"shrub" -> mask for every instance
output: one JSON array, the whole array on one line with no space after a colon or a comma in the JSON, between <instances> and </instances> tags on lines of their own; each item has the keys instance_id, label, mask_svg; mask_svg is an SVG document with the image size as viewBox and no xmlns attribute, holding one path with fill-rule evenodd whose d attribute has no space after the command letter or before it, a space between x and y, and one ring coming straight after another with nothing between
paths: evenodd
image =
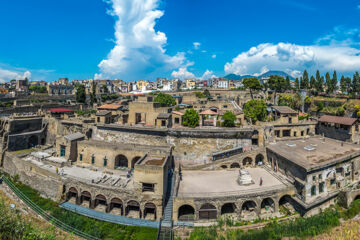
<instances>
[{"instance_id":1,"label":"shrub","mask_svg":"<svg viewBox=\"0 0 360 240\"><path fill-rule=\"evenodd\" d=\"M199 125L199 115L197 111L193 109L189 109L188 111L187 109L183 116L183 125L186 126L194 128Z\"/></svg>"},{"instance_id":2,"label":"shrub","mask_svg":"<svg viewBox=\"0 0 360 240\"><path fill-rule=\"evenodd\" d=\"M175 98L168 94L160 93L155 97L154 102L159 102L162 107L167 107L174 106L176 103Z\"/></svg>"},{"instance_id":3,"label":"shrub","mask_svg":"<svg viewBox=\"0 0 360 240\"><path fill-rule=\"evenodd\" d=\"M262 121L266 118L267 114L266 109L266 105L264 101L262 100L258 100L252 99L244 104L244 109L243 109L245 116L247 119L251 119L254 124L257 121Z\"/></svg>"},{"instance_id":4,"label":"shrub","mask_svg":"<svg viewBox=\"0 0 360 240\"><path fill-rule=\"evenodd\" d=\"M232 111L226 111L222 117L223 122L223 126L226 127L234 127L235 125L236 116L235 115Z\"/></svg>"}]
</instances>

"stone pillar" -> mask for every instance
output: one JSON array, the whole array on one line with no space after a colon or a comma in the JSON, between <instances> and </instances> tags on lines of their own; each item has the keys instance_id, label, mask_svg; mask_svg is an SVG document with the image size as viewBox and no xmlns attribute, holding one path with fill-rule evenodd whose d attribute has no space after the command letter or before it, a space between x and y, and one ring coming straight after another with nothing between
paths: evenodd
<instances>
[{"instance_id":1,"label":"stone pillar","mask_svg":"<svg viewBox=\"0 0 360 240\"><path fill-rule=\"evenodd\" d=\"M79 205L80 205L81 201L81 197L77 195L76 198L76 204Z\"/></svg>"},{"instance_id":2,"label":"stone pillar","mask_svg":"<svg viewBox=\"0 0 360 240\"><path fill-rule=\"evenodd\" d=\"M280 171L279 170L278 164L278 160L276 160L276 172Z\"/></svg>"},{"instance_id":3,"label":"stone pillar","mask_svg":"<svg viewBox=\"0 0 360 240\"><path fill-rule=\"evenodd\" d=\"M89 207L90 209L94 209L95 207L95 201L97 200L94 200L90 199L89 203Z\"/></svg>"},{"instance_id":4,"label":"stone pillar","mask_svg":"<svg viewBox=\"0 0 360 240\"><path fill-rule=\"evenodd\" d=\"M275 200L274 205L274 212L277 213L279 212L279 201Z\"/></svg>"},{"instance_id":5,"label":"stone pillar","mask_svg":"<svg viewBox=\"0 0 360 240\"><path fill-rule=\"evenodd\" d=\"M110 212L110 208L111 204L107 204L107 206L105 210L106 213L109 213Z\"/></svg>"},{"instance_id":6,"label":"stone pillar","mask_svg":"<svg viewBox=\"0 0 360 240\"><path fill-rule=\"evenodd\" d=\"M197 210L195 210L194 215L195 213L194 220L197 221L199 220L199 211Z\"/></svg>"}]
</instances>

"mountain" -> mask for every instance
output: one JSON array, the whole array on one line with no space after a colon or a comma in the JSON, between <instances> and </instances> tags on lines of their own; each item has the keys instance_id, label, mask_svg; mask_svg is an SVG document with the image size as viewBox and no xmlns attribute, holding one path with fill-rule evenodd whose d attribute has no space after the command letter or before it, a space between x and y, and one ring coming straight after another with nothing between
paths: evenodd
<instances>
[{"instance_id":1,"label":"mountain","mask_svg":"<svg viewBox=\"0 0 360 240\"><path fill-rule=\"evenodd\" d=\"M276 75L281 76L285 78L288 76L289 76L290 80L296 80L293 77L286 73L282 71L269 71L265 73L258 76L257 77L257 78L268 77L272 75ZM224 77L225 78L231 80L241 80L245 78L255 77L257 76L247 75L243 75L229 74Z\"/></svg>"}]
</instances>

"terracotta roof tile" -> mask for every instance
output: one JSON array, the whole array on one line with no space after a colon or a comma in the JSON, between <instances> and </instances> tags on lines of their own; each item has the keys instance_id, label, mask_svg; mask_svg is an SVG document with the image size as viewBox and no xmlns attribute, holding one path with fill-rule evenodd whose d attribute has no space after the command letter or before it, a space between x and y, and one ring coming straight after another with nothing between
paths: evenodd
<instances>
[{"instance_id":1,"label":"terracotta roof tile","mask_svg":"<svg viewBox=\"0 0 360 240\"><path fill-rule=\"evenodd\" d=\"M350 126L354 124L358 119L356 118L343 117L327 115L324 115L320 117L321 118L317 120L320 122L335 123L339 124L346 125Z\"/></svg>"}]
</instances>

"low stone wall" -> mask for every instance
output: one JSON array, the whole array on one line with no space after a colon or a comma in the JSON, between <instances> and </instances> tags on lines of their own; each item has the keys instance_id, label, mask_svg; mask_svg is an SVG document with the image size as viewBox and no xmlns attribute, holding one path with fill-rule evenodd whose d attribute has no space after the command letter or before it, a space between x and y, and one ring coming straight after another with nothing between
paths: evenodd
<instances>
[{"instance_id":1,"label":"low stone wall","mask_svg":"<svg viewBox=\"0 0 360 240\"><path fill-rule=\"evenodd\" d=\"M52 173L41 168L36 165L26 161L18 157L14 154L10 153L6 153L4 160L3 170L12 176L18 175L21 182L27 185L36 190L43 196L47 198L50 198L55 201L60 200L63 190L63 181L57 173Z\"/></svg>"}]
</instances>

